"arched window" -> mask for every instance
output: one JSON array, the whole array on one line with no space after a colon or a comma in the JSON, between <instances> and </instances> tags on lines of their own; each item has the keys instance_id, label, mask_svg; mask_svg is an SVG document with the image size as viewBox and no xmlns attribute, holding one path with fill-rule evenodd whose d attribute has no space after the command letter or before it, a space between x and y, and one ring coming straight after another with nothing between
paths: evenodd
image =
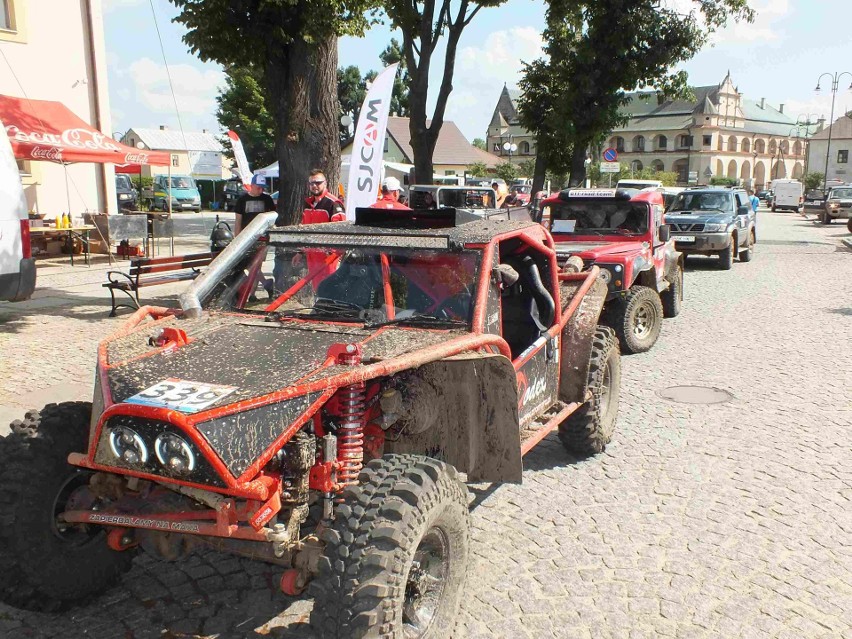
<instances>
[{"instance_id":1,"label":"arched window","mask_svg":"<svg viewBox=\"0 0 852 639\"><path fill-rule=\"evenodd\" d=\"M635 172L641 171L643 169L643 165L641 161L637 160L633 160L631 164L631 170Z\"/></svg>"},{"instance_id":2,"label":"arched window","mask_svg":"<svg viewBox=\"0 0 852 639\"><path fill-rule=\"evenodd\" d=\"M644 136L639 135L634 137L633 142L633 151L640 152L645 152L645 140Z\"/></svg>"},{"instance_id":3,"label":"arched window","mask_svg":"<svg viewBox=\"0 0 852 639\"><path fill-rule=\"evenodd\" d=\"M736 152L737 150L737 140L736 136L732 135L728 137L728 149L726 149L730 152Z\"/></svg>"},{"instance_id":4,"label":"arched window","mask_svg":"<svg viewBox=\"0 0 852 639\"><path fill-rule=\"evenodd\" d=\"M751 148L751 143L749 139L750 138L744 138L742 142L742 151L745 152L750 152Z\"/></svg>"},{"instance_id":5,"label":"arched window","mask_svg":"<svg viewBox=\"0 0 852 639\"><path fill-rule=\"evenodd\" d=\"M766 152L765 141L762 139L755 140L754 149L758 154L763 154Z\"/></svg>"},{"instance_id":6,"label":"arched window","mask_svg":"<svg viewBox=\"0 0 852 639\"><path fill-rule=\"evenodd\" d=\"M797 140L794 144L793 148L794 152L795 155L798 156L802 154L802 145L801 141Z\"/></svg>"},{"instance_id":7,"label":"arched window","mask_svg":"<svg viewBox=\"0 0 852 639\"><path fill-rule=\"evenodd\" d=\"M526 141L522 141L519 147L519 149L520 153L526 155L530 154L530 143Z\"/></svg>"},{"instance_id":8,"label":"arched window","mask_svg":"<svg viewBox=\"0 0 852 639\"><path fill-rule=\"evenodd\" d=\"M774 155L777 151L778 145L777 146L777 141L775 139L771 139L769 145L769 153Z\"/></svg>"},{"instance_id":9,"label":"arched window","mask_svg":"<svg viewBox=\"0 0 852 639\"><path fill-rule=\"evenodd\" d=\"M612 139L612 146L619 152L625 152L625 139L619 136L617 136Z\"/></svg>"},{"instance_id":10,"label":"arched window","mask_svg":"<svg viewBox=\"0 0 852 639\"><path fill-rule=\"evenodd\" d=\"M719 134L717 141L717 150L722 151L723 149L723 136Z\"/></svg>"},{"instance_id":11,"label":"arched window","mask_svg":"<svg viewBox=\"0 0 852 639\"><path fill-rule=\"evenodd\" d=\"M664 164L662 160L656 159L652 161L651 166L652 169L657 172L661 172L664 171Z\"/></svg>"},{"instance_id":12,"label":"arched window","mask_svg":"<svg viewBox=\"0 0 852 639\"><path fill-rule=\"evenodd\" d=\"M668 141L667 142L667 137L664 135L659 135L657 139L657 149L659 150L663 150L667 149Z\"/></svg>"}]
</instances>

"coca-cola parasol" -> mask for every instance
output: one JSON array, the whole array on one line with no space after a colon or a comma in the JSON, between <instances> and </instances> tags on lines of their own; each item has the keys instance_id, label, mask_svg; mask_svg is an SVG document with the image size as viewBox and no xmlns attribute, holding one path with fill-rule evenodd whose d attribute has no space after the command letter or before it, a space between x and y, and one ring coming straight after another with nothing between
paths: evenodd
<instances>
[{"instance_id":1,"label":"coca-cola parasol","mask_svg":"<svg viewBox=\"0 0 852 639\"><path fill-rule=\"evenodd\" d=\"M137 175L141 174L141 164L126 164L122 165L116 164L115 167L115 173L122 174L128 174Z\"/></svg>"},{"instance_id":2,"label":"coca-cola parasol","mask_svg":"<svg viewBox=\"0 0 852 639\"><path fill-rule=\"evenodd\" d=\"M120 143L93 128L59 102L36 100L0 95L0 118L5 128L16 159L49 161L64 163L84 162L166 166L170 164L170 153L135 149Z\"/></svg>"}]
</instances>

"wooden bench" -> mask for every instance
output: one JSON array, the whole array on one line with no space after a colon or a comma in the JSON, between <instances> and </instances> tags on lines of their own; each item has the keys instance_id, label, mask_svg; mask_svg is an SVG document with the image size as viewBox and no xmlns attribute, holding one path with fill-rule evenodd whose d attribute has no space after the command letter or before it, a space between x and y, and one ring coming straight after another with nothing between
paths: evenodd
<instances>
[{"instance_id":1,"label":"wooden bench","mask_svg":"<svg viewBox=\"0 0 852 639\"><path fill-rule=\"evenodd\" d=\"M218 253L200 253L156 258L132 257L130 267L127 273L120 271L108 271L107 276L109 281L103 284L110 292L112 303L111 317L115 317L117 308L122 307L140 309L139 289L146 287L191 280L198 276L201 268L208 265ZM115 291L123 292L133 304L115 300Z\"/></svg>"}]
</instances>

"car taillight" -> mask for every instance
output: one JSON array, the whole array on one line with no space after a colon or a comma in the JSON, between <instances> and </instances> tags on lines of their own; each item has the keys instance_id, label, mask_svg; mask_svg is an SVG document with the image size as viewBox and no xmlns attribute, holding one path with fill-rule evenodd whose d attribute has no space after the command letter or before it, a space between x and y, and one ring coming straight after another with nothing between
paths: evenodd
<instances>
[{"instance_id":1,"label":"car taillight","mask_svg":"<svg viewBox=\"0 0 852 639\"><path fill-rule=\"evenodd\" d=\"M22 219L20 222L21 232L22 254L23 258L31 258L32 254L31 250L30 229L30 224L28 219Z\"/></svg>"}]
</instances>

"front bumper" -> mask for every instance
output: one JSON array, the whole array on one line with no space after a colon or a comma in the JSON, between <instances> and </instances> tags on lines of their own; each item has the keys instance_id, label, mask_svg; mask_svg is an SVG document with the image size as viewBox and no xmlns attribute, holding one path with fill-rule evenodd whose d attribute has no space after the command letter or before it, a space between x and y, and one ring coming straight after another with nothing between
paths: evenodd
<instances>
[{"instance_id":1,"label":"front bumper","mask_svg":"<svg viewBox=\"0 0 852 639\"><path fill-rule=\"evenodd\" d=\"M35 260L32 258L22 258L19 264L19 268L18 272L5 274L0 275L0 300L11 301L23 301L29 299L34 291L36 283L36 271Z\"/></svg>"},{"instance_id":2,"label":"front bumper","mask_svg":"<svg viewBox=\"0 0 852 639\"><path fill-rule=\"evenodd\" d=\"M731 241L731 235L725 232L719 232L717 233L678 233L681 235L691 235L695 237L695 242L685 242L675 241L675 250L686 253L707 253L720 251L726 249Z\"/></svg>"},{"instance_id":3,"label":"front bumper","mask_svg":"<svg viewBox=\"0 0 852 639\"><path fill-rule=\"evenodd\" d=\"M852 214L852 208L839 208L837 209L825 209L830 217L833 219L849 219Z\"/></svg>"}]
</instances>

